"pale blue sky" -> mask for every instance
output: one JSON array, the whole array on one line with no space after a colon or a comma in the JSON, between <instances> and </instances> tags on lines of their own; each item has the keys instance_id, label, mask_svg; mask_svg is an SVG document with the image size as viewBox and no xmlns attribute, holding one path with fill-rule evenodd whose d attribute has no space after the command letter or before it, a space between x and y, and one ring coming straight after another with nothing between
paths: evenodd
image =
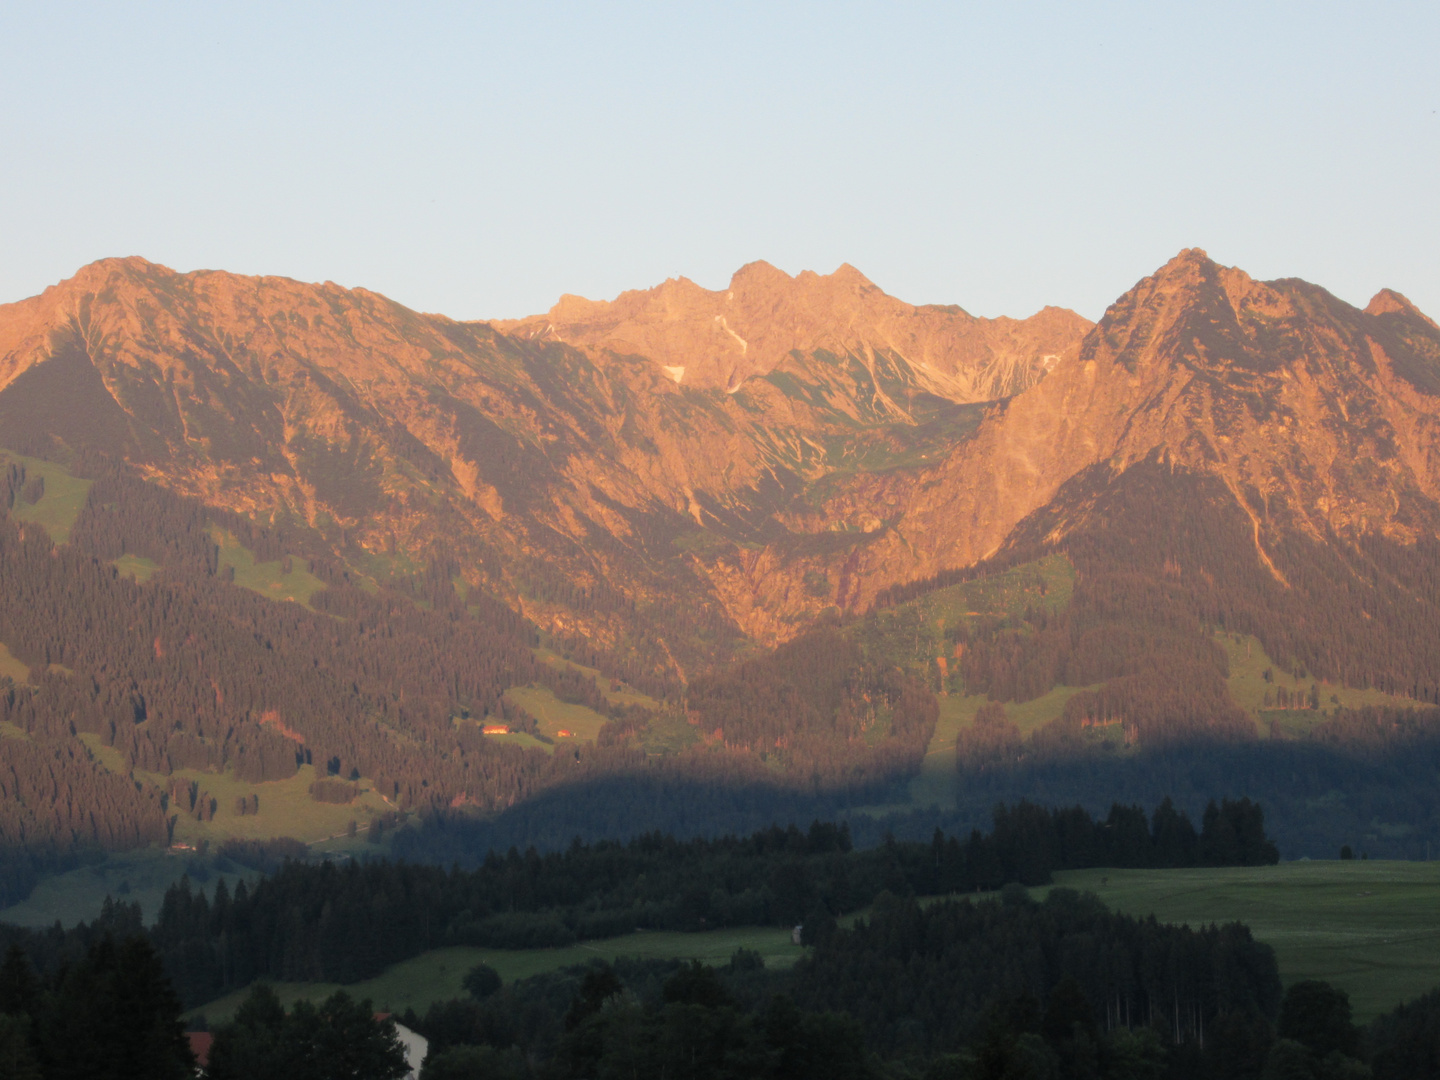
<instances>
[{"instance_id":1,"label":"pale blue sky","mask_svg":"<svg viewBox=\"0 0 1440 1080\"><path fill-rule=\"evenodd\" d=\"M852 262L886 290L909 301L957 303L978 314L1023 316L1050 302L1097 318L1110 301L1186 245L1262 277L1304 276L1356 304L1390 285L1440 319L1440 3L872 3L580 4L28 3L0 2L0 302L31 295L100 256L137 254L185 270L207 267L367 286L417 308L462 317L516 316L546 310L563 291L601 298L681 274L716 289L743 263L763 257L791 273Z\"/></svg>"}]
</instances>

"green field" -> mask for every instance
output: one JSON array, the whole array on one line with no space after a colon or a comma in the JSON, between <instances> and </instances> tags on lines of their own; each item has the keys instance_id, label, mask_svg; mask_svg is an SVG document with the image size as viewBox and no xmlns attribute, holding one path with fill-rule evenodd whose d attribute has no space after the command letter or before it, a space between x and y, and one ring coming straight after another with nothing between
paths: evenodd
<instances>
[{"instance_id":1,"label":"green field","mask_svg":"<svg viewBox=\"0 0 1440 1080\"><path fill-rule=\"evenodd\" d=\"M112 746L104 745L101 736L95 733L80 733L76 736L86 748L92 759L109 771L122 775L128 773L124 756L121 752Z\"/></svg>"},{"instance_id":2,"label":"green field","mask_svg":"<svg viewBox=\"0 0 1440 1080\"><path fill-rule=\"evenodd\" d=\"M1261 736L1277 735L1291 737L1302 734L1330 717L1337 707L1358 708L1369 705L1412 707L1420 703L1411 699L1371 689L1348 688L1340 684L1286 675L1277 668L1256 639L1238 634L1216 633L1216 640L1226 651L1229 662L1228 690L1233 700L1255 719ZM1321 705L1320 710L1300 709L1279 709L1265 706L1265 696L1282 687L1294 694L1308 695L1312 680L1317 684ZM1264 671L1271 670L1271 681L1265 681Z\"/></svg>"},{"instance_id":3,"label":"green field","mask_svg":"<svg viewBox=\"0 0 1440 1080\"><path fill-rule=\"evenodd\" d=\"M0 677L7 677L19 684L23 684L29 681L29 668L14 656L4 644L0 642Z\"/></svg>"},{"instance_id":4,"label":"green field","mask_svg":"<svg viewBox=\"0 0 1440 1080\"><path fill-rule=\"evenodd\" d=\"M221 873L215 872L213 859L204 859L183 851L149 848L110 854L102 861L43 879L28 899L0 912L0 923L41 928L53 926L57 920L66 927L97 917L107 896L141 904L142 916L148 925L157 917L165 891L187 873L193 874L198 886L200 878L209 895L222 876L232 890L241 876L253 886L259 876L256 872L233 866Z\"/></svg>"},{"instance_id":5,"label":"green field","mask_svg":"<svg viewBox=\"0 0 1440 1080\"><path fill-rule=\"evenodd\" d=\"M359 782L360 792L350 804L319 803L309 796L309 787L317 775L313 766L305 765L290 779L253 784L242 781L230 773L220 774L184 769L174 771L173 779L194 780L218 802L218 810L211 822L200 822L191 814L181 813L174 830L174 842L194 845L205 839L216 845L226 839L267 839L285 835L313 845L329 840L347 842L347 825L354 819L362 834L370 819L393 810L364 780ZM249 816L235 812L236 798L253 794L259 797L259 812ZM137 771L137 777L163 789L169 787L172 778Z\"/></svg>"},{"instance_id":6,"label":"green field","mask_svg":"<svg viewBox=\"0 0 1440 1080\"><path fill-rule=\"evenodd\" d=\"M435 950L393 966L375 978L343 988L355 998L370 998L377 1008L387 1011L402 1011L409 1006L422 1013L431 1003L467 996L460 983L465 974L480 962L491 964L507 982L602 958L611 961L621 957L652 959L697 959L715 966L726 964L736 950L743 947L760 953L770 968L790 967L803 953L802 948L792 944L789 929L751 927L696 933L646 931L556 949L506 950L457 947ZM300 999L320 1000L342 987L334 983L279 983L273 985L285 1005ZM247 993L240 990L196 1009L212 1023L230 1018Z\"/></svg>"},{"instance_id":7,"label":"green field","mask_svg":"<svg viewBox=\"0 0 1440 1080\"><path fill-rule=\"evenodd\" d=\"M129 577L141 584L148 582L160 569L159 564L147 558L130 554L126 554L114 560L113 564L123 577Z\"/></svg>"},{"instance_id":8,"label":"green field","mask_svg":"<svg viewBox=\"0 0 1440 1080\"><path fill-rule=\"evenodd\" d=\"M622 683L612 687L612 680L598 670L567 659L550 649L541 647L533 650L536 658L553 667L577 671L593 678L608 702L613 705L626 706L636 705L657 712L663 707L659 701Z\"/></svg>"},{"instance_id":9,"label":"green field","mask_svg":"<svg viewBox=\"0 0 1440 1080\"><path fill-rule=\"evenodd\" d=\"M535 717L542 733L562 744L568 741L594 742L607 718L586 706L561 701L548 688L528 687L514 687L506 691L505 697ZM569 732L569 736L560 736L561 731Z\"/></svg>"},{"instance_id":10,"label":"green field","mask_svg":"<svg viewBox=\"0 0 1440 1080\"><path fill-rule=\"evenodd\" d=\"M1021 614L1030 607L1061 611L1069 604L1073 592L1074 568L1064 555L1053 555L982 579L938 589L897 607L874 612L847 632L863 649L868 660L933 671L939 657L945 657L953 670L953 644L947 634L952 628L969 625L973 620L986 617L1009 617Z\"/></svg>"},{"instance_id":11,"label":"green field","mask_svg":"<svg viewBox=\"0 0 1440 1080\"><path fill-rule=\"evenodd\" d=\"M10 512L12 517L19 521L37 524L43 527L56 544L65 543L88 497L93 481L76 478L62 465L0 451L0 462L16 462L24 465L28 481L38 476L44 479L44 494L38 502L29 504L18 498Z\"/></svg>"},{"instance_id":12,"label":"green field","mask_svg":"<svg viewBox=\"0 0 1440 1080\"><path fill-rule=\"evenodd\" d=\"M1271 867L1148 871L1140 870L1088 870L1056 873L1058 885L1095 892L1111 909L1139 916L1154 914L1160 921L1195 925L1239 920L1250 926L1257 939L1275 947L1282 978L1287 984L1307 978L1323 979L1348 991L1358 1020L1363 1022L1440 985L1440 862L1356 861L1294 861Z\"/></svg>"},{"instance_id":13,"label":"green field","mask_svg":"<svg viewBox=\"0 0 1440 1080\"><path fill-rule=\"evenodd\" d=\"M234 535L217 527L212 527L211 534L219 548L219 566L222 572L233 567L235 584L273 600L296 602L309 609L311 596L325 588L324 583L310 573L307 561L297 557L291 558L291 569L289 573L284 572L284 559L260 563L248 549L244 547Z\"/></svg>"}]
</instances>

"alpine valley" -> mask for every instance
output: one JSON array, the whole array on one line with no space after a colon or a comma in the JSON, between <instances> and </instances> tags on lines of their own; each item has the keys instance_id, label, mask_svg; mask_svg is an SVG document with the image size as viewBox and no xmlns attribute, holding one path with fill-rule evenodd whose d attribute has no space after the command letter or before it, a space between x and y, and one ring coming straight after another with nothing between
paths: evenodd
<instances>
[{"instance_id":1,"label":"alpine valley","mask_svg":"<svg viewBox=\"0 0 1440 1080\"><path fill-rule=\"evenodd\" d=\"M482 324L417 313L372 292L108 259L0 314L0 898L22 899L42 876L101 850L224 843L237 857L272 840L383 839L409 859L475 862L490 849L664 830L694 835L845 816L859 844L981 824L996 801L1183 803L1244 794L1262 801L1283 854L1332 854L1344 842L1374 855L1415 856L1440 834L1440 328L1398 293L1382 290L1362 311L1299 279L1260 282L1188 249L1119 297L1097 324L1055 307L1018 321L899 301L847 265L826 277L751 263L715 293L682 278L603 303L565 296L544 316Z\"/></svg>"}]
</instances>

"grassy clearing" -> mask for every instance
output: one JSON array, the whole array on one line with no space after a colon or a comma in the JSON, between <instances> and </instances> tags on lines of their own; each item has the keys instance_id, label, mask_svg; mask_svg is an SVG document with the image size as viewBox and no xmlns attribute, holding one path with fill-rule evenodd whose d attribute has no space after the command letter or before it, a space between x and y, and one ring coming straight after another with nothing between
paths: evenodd
<instances>
[{"instance_id":1,"label":"grassy clearing","mask_svg":"<svg viewBox=\"0 0 1440 1080\"><path fill-rule=\"evenodd\" d=\"M541 733L560 742L575 741L594 742L607 718L586 706L561 701L549 689L533 687L515 687L506 691L505 697L537 718ZM570 732L568 736L560 736L561 731Z\"/></svg>"},{"instance_id":2,"label":"grassy clearing","mask_svg":"<svg viewBox=\"0 0 1440 1080\"><path fill-rule=\"evenodd\" d=\"M993 576L936 590L895 608L877 611L849 631L871 661L932 670L938 657L952 658L954 647L948 632L982 617L1015 617L1031 607L1060 611L1070 603L1074 581L1074 568L1064 555L1052 555Z\"/></svg>"},{"instance_id":3,"label":"grassy clearing","mask_svg":"<svg viewBox=\"0 0 1440 1080\"><path fill-rule=\"evenodd\" d=\"M676 754L700 741L701 736L697 728L689 724L683 715L673 712L660 712L655 715L640 738L640 742L647 754L657 755Z\"/></svg>"},{"instance_id":4,"label":"grassy clearing","mask_svg":"<svg viewBox=\"0 0 1440 1080\"><path fill-rule=\"evenodd\" d=\"M290 558L291 571L285 572L285 559L261 563L256 562L254 555L238 541L234 534L213 526L210 533L220 549L219 565L222 572L233 567L235 584L273 600L290 600L309 608L311 597L326 586L310 572L307 560L296 557Z\"/></svg>"},{"instance_id":5,"label":"grassy clearing","mask_svg":"<svg viewBox=\"0 0 1440 1080\"><path fill-rule=\"evenodd\" d=\"M112 562L122 577L128 577L140 584L148 583L160 569L159 564L150 559L130 554L125 554Z\"/></svg>"},{"instance_id":6,"label":"grassy clearing","mask_svg":"<svg viewBox=\"0 0 1440 1080\"><path fill-rule=\"evenodd\" d=\"M722 965L741 947L760 952L770 968L790 967L803 953L802 947L792 945L788 928L737 928L700 933L642 932L562 948L526 950L504 950L457 947L435 950L396 965L375 978L343 988L355 998L368 997L381 1010L400 1011L411 1006L421 1013L433 1003L468 996L460 984L465 974L481 961L495 967L506 983L600 958L611 962L618 957L699 959L708 964ZM272 985L285 1005L301 999L319 1000L342 988L336 983L281 983ZM238 991L196 1009L212 1023L231 1018L248 991Z\"/></svg>"},{"instance_id":7,"label":"grassy clearing","mask_svg":"<svg viewBox=\"0 0 1440 1080\"><path fill-rule=\"evenodd\" d=\"M613 705L626 706L638 705L649 710L658 711L662 708L661 702L621 682L617 688L612 688L612 681L597 669L570 660L547 648L532 649L536 658L549 665L563 670L570 669L592 677L609 703Z\"/></svg>"},{"instance_id":8,"label":"grassy clearing","mask_svg":"<svg viewBox=\"0 0 1440 1080\"><path fill-rule=\"evenodd\" d=\"M75 477L62 465L7 452L0 453L0 461L16 462L25 465L27 480L42 476L44 483L44 494L37 503L29 504L18 498L10 515L19 521L37 524L43 527L56 544L67 543L71 531L88 498L93 481Z\"/></svg>"},{"instance_id":9,"label":"grassy clearing","mask_svg":"<svg viewBox=\"0 0 1440 1080\"><path fill-rule=\"evenodd\" d=\"M0 642L0 677L7 677L19 684L23 684L29 681L30 674L29 667L15 657L4 644Z\"/></svg>"},{"instance_id":10,"label":"grassy clearing","mask_svg":"<svg viewBox=\"0 0 1440 1080\"><path fill-rule=\"evenodd\" d=\"M1358 708L1369 705L1412 707L1420 704L1412 699L1373 690L1350 688L1342 685L1309 678L1298 679L1279 670L1255 638L1238 634L1216 633L1216 640L1227 652L1230 672L1227 683L1231 698L1255 719L1261 736L1302 736L1316 725L1331 717L1337 707ZM1281 687L1297 695L1308 695L1312 681L1317 684L1321 706L1320 710L1300 709L1277 709L1265 703L1266 695ZM1271 670L1271 681L1265 681L1264 671Z\"/></svg>"},{"instance_id":11,"label":"grassy clearing","mask_svg":"<svg viewBox=\"0 0 1440 1080\"><path fill-rule=\"evenodd\" d=\"M187 814L181 814L175 826L174 841L194 845L205 839L215 845L227 839L267 839L285 835L312 844L331 839L345 840L349 822L354 819L362 833L371 818L393 810L365 780L359 781L360 792L350 804L319 803L309 796L309 786L318 776L313 766L302 766L293 778L254 784L239 780L231 773L220 774L190 770L175 770L174 779L198 781L200 787L216 799L219 806L212 822L201 822ZM241 816L236 810L236 799L254 794L259 796L259 813ZM157 774L137 773L137 777L167 789L171 779Z\"/></svg>"},{"instance_id":12,"label":"grassy clearing","mask_svg":"<svg viewBox=\"0 0 1440 1080\"><path fill-rule=\"evenodd\" d=\"M510 732L512 733L489 735L485 738L499 742L531 749L539 749L547 753L553 754L556 748L554 743L546 743L527 733L521 732Z\"/></svg>"},{"instance_id":13,"label":"grassy clearing","mask_svg":"<svg viewBox=\"0 0 1440 1080\"><path fill-rule=\"evenodd\" d=\"M1141 917L1152 913L1162 922L1198 924L1239 920L1249 925L1257 938L1275 947L1282 977L1287 984L1307 978L1324 979L1349 992L1358 1020L1363 1022L1440 984L1440 862L1338 861L1305 861L1258 868L1163 870L1090 870L1057 873L1056 884L1095 892L1112 909Z\"/></svg>"},{"instance_id":14,"label":"grassy clearing","mask_svg":"<svg viewBox=\"0 0 1440 1080\"><path fill-rule=\"evenodd\" d=\"M112 746L105 746L99 734L86 732L78 734L78 739L86 748L92 759L111 772L123 775L128 775L125 759L123 754Z\"/></svg>"},{"instance_id":15,"label":"grassy clearing","mask_svg":"<svg viewBox=\"0 0 1440 1080\"><path fill-rule=\"evenodd\" d=\"M988 699L985 695L951 695L939 698L940 711L935 730L918 774L910 781L906 803L861 808L856 811L874 816L928 806L948 808L955 804L956 763L955 749L958 733L973 724L975 715ZM1016 723L1023 734L1028 735L1060 716L1069 699L1084 688L1063 686L1055 688L1038 698L1024 703L1005 703L1007 717Z\"/></svg>"},{"instance_id":16,"label":"grassy clearing","mask_svg":"<svg viewBox=\"0 0 1440 1080\"><path fill-rule=\"evenodd\" d=\"M102 861L43 879L28 899L0 912L0 923L42 928L53 926L58 919L65 927L97 917L107 896L126 902L139 902L147 925L157 917L165 891L185 874L210 894L222 876L231 890L242 876L252 887L260 876L254 872L228 864L223 873L216 870L214 859L204 859L189 853L153 848L110 854Z\"/></svg>"}]
</instances>

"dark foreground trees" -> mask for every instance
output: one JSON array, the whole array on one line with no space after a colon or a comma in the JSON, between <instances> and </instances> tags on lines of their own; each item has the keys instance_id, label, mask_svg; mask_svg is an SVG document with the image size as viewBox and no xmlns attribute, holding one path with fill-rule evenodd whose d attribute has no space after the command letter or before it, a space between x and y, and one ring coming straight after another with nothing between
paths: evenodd
<instances>
[{"instance_id":1,"label":"dark foreground trees","mask_svg":"<svg viewBox=\"0 0 1440 1080\"><path fill-rule=\"evenodd\" d=\"M65 967L48 980L36 975L23 953L12 945L0 969L0 1076L43 1077L47 1080L188 1080L195 1065L180 1017L181 1005L152 946L140 935L117 940L108 934L92 946L80 961Z\"/></svg>"},{"instance_id":2,"label":"dark foreground trees","mask_svg":"<svg viewBox=\"0 0 1440 1080\"><path fill-rule=\"evenodd\" d=\"M297 1002L287 1014L270 987L260 983L252 990L232 1021L216 1030L207 1074L211 1080L250 1080L263 1077L285 1077L289 1080L399 1080L409 1069L392 1020L375 1018L369 1000L357 1001L341 990L317 1006L307 1001Z\"/></svg>"}]
</instances>

